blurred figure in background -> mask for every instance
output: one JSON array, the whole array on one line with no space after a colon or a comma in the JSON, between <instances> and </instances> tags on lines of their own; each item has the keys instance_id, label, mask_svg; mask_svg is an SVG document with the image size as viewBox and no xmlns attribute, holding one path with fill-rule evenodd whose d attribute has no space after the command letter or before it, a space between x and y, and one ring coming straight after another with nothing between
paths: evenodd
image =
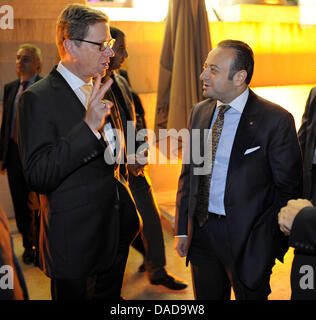
<instances>
[{"instance_id":1,"label":"blurred figure in background","mask_svg":"<svg viewBox=\"0 0 316 320\"><path fill-rule=\"evenodd\" d=\"M136 159L136 164L128 164L130 188L140 215L143 221L143 228L141 232L134 241L132 246L140 252L141 252L144 258L144 262L139 271L146 271L148 275L150 282L155 285L162 285L170 289L177 290L181 290L187 287L187 284L169 274L165 269L166 261L163 234L160 219L160 213L154 196L150 179L146 170L146 165L139 164ZM110 27L111 35L116 41L113 47L116 56L110 58L110 64L107 72L114 82L106 96L110 100L115 100L118 104L123 125L125 136L127 129L127 121L135 121L136 132L142 129L146 129L144 114L144 110L138 95L129 87L127 72L123 71L124 78L119 74L121 66L128 56L126 38L125 34L119 29L114 27ZM136 149L141 148L136 142ZM136 156L132 154L128 156ZM127 137L124 138L128 141Z\"/></svg>"},{"instance_id":2,"label":"blurred figure in background","mask_svg":"<svg viewBox=\"0 0 316 320\"><path fill-rule=\"evenodd\" d=\"M303 197L312 201L315 206L316 204L316 87L311 90L308 98L306 104L304 113L303 113L301 126L298 132L299 141L301 145L303 160L303 172L304 176L303 181Z\"/></svg>"},{"instance_id":3,"label":"blurred figure in background","mask_svg":"<svg viewBox=\"0 0 316 320\"><path fill-rule=\"evenodd\" d=\"M42 67L42 56L40 48L33 44L23 44L19 46L16 58L16 70L18 79L9 83L4 86L3 109L0 142L0 163L2 171L7 169L8 180L14 209L17 227L23 238L23 242L24 252L22 256L23 262L27 264L33 264L35 257L35 246L36 230L35 226L36 222L35 212L38 207L38 203L36 194L31 192L25 180L18 151L17 130L17 123L16 118L19 99L23 92L33 84L41 79L40 74Z\"/></svg>"}]
</instances>

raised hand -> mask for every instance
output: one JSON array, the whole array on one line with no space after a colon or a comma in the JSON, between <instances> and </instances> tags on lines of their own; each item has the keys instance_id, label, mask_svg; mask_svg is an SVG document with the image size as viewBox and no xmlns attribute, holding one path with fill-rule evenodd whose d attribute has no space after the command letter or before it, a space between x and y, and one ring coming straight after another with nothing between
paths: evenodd
<instances>
[{"instance_id":1,"label":"raised hand","mask_svg":"<svg viewBox=\"0 0 316 320\"><path fill-rule=\"evenodd\" d=\"M98 74L92 90L91 96L88 103L87 110L84 121L85 121L92 131L97 132L103 126L106 119L111 113L111 107L114 105L111 101L103 99L104 96L107 90L111 87L113 81L110 77L102 86L101 83L101 76Z\"/></svg>"}]
</instances>

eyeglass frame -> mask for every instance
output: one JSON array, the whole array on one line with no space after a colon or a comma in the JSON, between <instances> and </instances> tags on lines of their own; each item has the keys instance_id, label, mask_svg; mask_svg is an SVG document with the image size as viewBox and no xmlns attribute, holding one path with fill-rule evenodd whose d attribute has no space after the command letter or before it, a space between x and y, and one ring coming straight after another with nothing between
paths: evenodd
<instances>
[{"instance_id":1,"label":"eyeglass frame","mask_svg":"<svg viewBox=\"0 0 316 320\"><path fill-rule=\"evenodd\" d=\"M112 38L111 40L102 42L100 43L87 40L83 39L78 39L74 38L76 39L70 39L73 40L84 42L85 42L100 46L99 47L99 51L101 51L101 52L105 51L108 46L111 50L112 49L116 41L116 39Z\"/></svg>"}]
</instances>

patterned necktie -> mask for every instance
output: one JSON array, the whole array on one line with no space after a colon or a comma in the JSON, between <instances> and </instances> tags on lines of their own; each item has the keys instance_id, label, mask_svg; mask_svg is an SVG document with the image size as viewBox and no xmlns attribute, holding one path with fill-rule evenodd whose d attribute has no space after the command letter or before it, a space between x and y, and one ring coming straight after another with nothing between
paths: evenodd
<instances>
[{"instance_id":1,"label":"patterned necktie","mask_svg":"<svg viewBox=\"0 0 316 320\"><path fill-rule=\"evenodd\" d=\"M218 114L212 128L212 131L208 138L207 143L204 154L204 159L205 174L200 176L199 193L196 210L195 213L197 217L200 227L204 225L208 218L209 195L211 179L214 165L215 157L218 145L223 127L224 123L224 113L230 109L230 105L221 105L219 108Z\"/></svg>"},{"instance_id":2,"label":"patterned necktie","mask_svg":"<svg viewBox=\"0 0 316 320\"><path fill-rule=\"evenodd\" d=\"M87 108L89 100L91 96L91 94L92 88L90 84L85 84L81 86L80 89L84 94L85 96L85 108Z\"/></svg>"},{"instance_id":3,"label":"patterned necktie","mask_svg":"<svg viewBox=\"0 0 316 320\"><path fill-rule=\"evenodd\" d=\"M14 124L13 139L15 143L18 143L18 131L17 114L17 109L16 107L14 118ZM20 97L26 89L29 83L29 81L27 80L25 80L21 82L22 90L20 91L18 101Z\"/></svg>"}]
</instances>

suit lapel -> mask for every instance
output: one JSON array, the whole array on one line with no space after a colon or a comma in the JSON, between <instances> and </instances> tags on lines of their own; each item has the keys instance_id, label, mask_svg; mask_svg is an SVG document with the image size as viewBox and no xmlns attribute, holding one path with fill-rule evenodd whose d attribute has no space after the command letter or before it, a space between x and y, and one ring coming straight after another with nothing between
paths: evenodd
<instances>
[{"instance_id":1,"label":"suit lapel","mask_svg":"<svg viewBox=\"0 0 316 320\"><path fill-rule=\"evenodd\" d=\"M260 121L262 115L257 107L258 105L258 99L256 95L250 89L249 96L238 125L231 153L228 169L226 186L226 190L228 190L233 182L233 174L239 167L244 158L244 153L252 144L254 140Z\"/></svg>"},{"instance_id":2,"label":"suit lapel","mask_svg":"<svg viewBox=\"0 0 316 320\"><path fill-rule=\"evenodd\" d=\"M134 121L136 120L135 111L135 107L133 107L133 102L132 98L128 93L124 84L125 83L122 83L121 77L114 73L115 80L120 89L128 111L130 118Z\"/></svg>"},{"instance_id":3,"label":"suit lapel","mask_svg":"<svg viewBox=\"0 0 316 320\"><path fill-rule=\"evenodd\" d=\"M75 114L80 114L80 117L84 117L86 110L84 106L81 102L80 100L72 89L67 82L63 77L56 69L56 66L51 72L50 74L52 87L56 89L58 92L58 94L62 95L64 100L63 104L67 105L67 108L75 108Z\"/></svg>"},{"instance_id":4,"label":"suit lapel","mask_svg":"<svg viewBox=\"0 0 316 320\"><path fill-rule=\"evenodd\" d=\"M203 158L205 149L204 148L207 142L208 135L206 133L205 135L205 130L209 130L210 128L211 122L215 111L216 105L216 100L209 100L208 102L208 106L205 108L203 108L202 113L199 117L199 123L196 127L201 129L200 136L200 153Z\"/></svg>"},{"instance_id":5,"label":"suit lapel","mask_svg":"<svg viewBox=\"0 0 316 320\"><path fill-rule=\"evenodd\" d=\"M11 121L12 117L12 113L14 108L14 104L15 98L17 94L20 84L20 80L16 80L12 85L10 89L9 96L7 101L8 101L7 105L9 109L8 116L9 121Z\"/></svg>"},{"instance_id":6,"label":"suit lapel","mask_svg":"<svg viewBox=\"0 0 316 320\"><path fill-rule=\"evenodd\" d=\"M121 119L115 97L112 92L108 92L112 94L113 107L111 108L110 121L114 130L115 130L115 135L117 140L116 147L116 156L115 160L111 152L109 155L115 164L114 171L114 177L125 186L127 183L125 177L127 171L125 167L126 163L125 154L126 154L125 145L124 133ZM110 152L108 147L107 149L109 153ZM121 172L122 169L125 172Z\"/></svg>"}]
</instances>

